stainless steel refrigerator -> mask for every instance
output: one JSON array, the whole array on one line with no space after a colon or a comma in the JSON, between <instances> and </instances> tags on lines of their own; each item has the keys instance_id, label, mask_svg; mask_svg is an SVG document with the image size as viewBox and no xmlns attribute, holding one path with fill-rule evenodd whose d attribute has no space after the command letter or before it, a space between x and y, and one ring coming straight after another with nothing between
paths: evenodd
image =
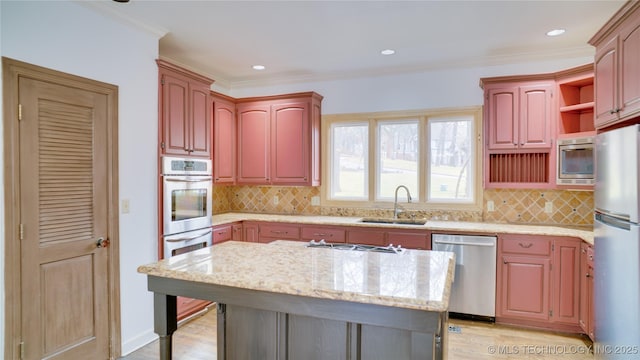
<instances>
[{"instance_id":1,"label":"stainless steel refrigerator","mask_svg":"<svg viewBox=\"0 0 640 360\"><path fill-rule=\"evenodd\" d=\"M595 237L594 281L595 311L595 338L594 351L596 359L640 359L640 227L639 223L640 203L639 199L640 153L640 124L599 133L596 138L596 168L594 233Z\"/></svg>"}]
</instances>

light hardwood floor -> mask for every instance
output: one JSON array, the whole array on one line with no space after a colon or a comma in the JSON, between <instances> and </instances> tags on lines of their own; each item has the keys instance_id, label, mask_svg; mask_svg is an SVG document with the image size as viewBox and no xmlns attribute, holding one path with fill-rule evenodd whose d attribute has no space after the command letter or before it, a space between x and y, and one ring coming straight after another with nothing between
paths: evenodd
<instances>
[{"instance_id":1,"label":"light hardwood floor","mask_svg":"<svg viewBox=\"0 0 640 360\"><path fill-rule=\"evenodd\" d=\"M459 328L460 332L450 331L448 342L448 360L519 359L525 360L534 359L593 360L594 356L589 351L590 341L584 337L541 331L517 328L489 323L454 319L450 319L450 325ZM174 359L185 360L211 360L216 358L216 313L214 307L213 310L182 325L174 335L173 349ZM158 342L154 341L148 345L120 359L123 360L145 360L158 359Z\"/></svg>"}]
</instances>

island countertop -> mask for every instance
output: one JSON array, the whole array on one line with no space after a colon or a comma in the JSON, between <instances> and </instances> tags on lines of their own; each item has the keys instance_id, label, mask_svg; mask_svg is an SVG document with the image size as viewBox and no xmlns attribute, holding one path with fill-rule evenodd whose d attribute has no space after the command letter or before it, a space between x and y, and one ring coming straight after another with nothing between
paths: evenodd
<instances>
[{"instance_id":1,"label":"island countertop","mask_svg":"<svg viewBox=\"0 0 640 360\"><path fill-rule=\"evenodd\" d=\"M416 250L406 250L400 254L317 248L307 248L305 243L286 241L278 241L268 244L229 241L212 247L205 248L139 267L138 272L153 276L260 291L308 297L438 312L447 311L455 266L455 257L454 253Z\"/></svg>"}]
</instances>

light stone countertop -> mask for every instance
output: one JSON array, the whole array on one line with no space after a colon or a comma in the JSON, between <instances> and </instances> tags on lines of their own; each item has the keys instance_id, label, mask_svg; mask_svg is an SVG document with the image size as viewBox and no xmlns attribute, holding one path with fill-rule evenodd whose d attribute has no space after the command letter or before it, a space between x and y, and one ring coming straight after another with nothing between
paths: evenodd
<instances>
[{"instance_id":1,"label":"light stone countertop","mask_svg":"<svg viewBox=\"0 0 640 360\"><path fill-rule=\"evenodd\" d=\"M447 310L455 268L455 254L448 252L439 252L415 250L406 250L399 254L320 248L307 248L305 243L279 240L268 244L229 241L212 247L205 248L139 267L138 272L143 274L267 292L325 299L346 301L419 310L442 312Z\"/></svg>"},{"instance_id":2,"label":"light stone countertop","mask_svg":"<svg viewBox=\"0 0 640 360\"><path fill-rule=\"evenodd\" d=\"M256 221L327 225L373 227L412 229L423 229L438 232L472 232L490 234L502 233L535 235L566 236L579 238L593 245L594 241L593 231L569 226L531 225L503 223L448 221L427 221L425 225L384 224L380 223L359 223L360 217L317 216L301 215L282 215L247 213L223 213L212 217L214 226L240 221Z\"/></svg>"}]
</instances>

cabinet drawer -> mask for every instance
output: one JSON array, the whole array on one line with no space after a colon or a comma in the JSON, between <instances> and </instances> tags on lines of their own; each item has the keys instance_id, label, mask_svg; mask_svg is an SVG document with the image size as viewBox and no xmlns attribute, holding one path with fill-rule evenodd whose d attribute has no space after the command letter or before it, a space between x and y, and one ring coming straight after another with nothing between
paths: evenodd
<instances>
[{"instance_id":1,"label":"cabinet drawer","mask_svg":"<svg viewBox=\"0 0 640 360\"><path fill-rule=\"evenodd\" d=\"M340 229L324 227L304 227L301 231L301 240L319 240L323 239L328 242L345 242L345 229Z\"/></svg>"},{"instance_id":2,"label":"cabinet drawer","mask_svg":"<svg viewBox=\"0 0 640 360\"><path fill-rule=\"evenodd\" d=\"M403 248L412 249L430 250L431 247L428 241L428 237L426 233L420 234L421 233L399 232L393 231L395 232L388 232L386 244L392 244L395 246L401 245Z\"/></svg>"},{"instance_id":3,"label":"cabinet drawer","mask_svg":"<svg viewBox=\"0 0 640 360\"><path fill-rule=\"evenodd\" d=\"M385 232L378 230L349 230L347 233L347 243L355 244L378 245L385 245Z\"/></svg>"},{"instance_id":4,"label":"cabinet drawer","mask_svg":"<svg viewBox=\"0 0 640 360\"><path fill-rule=\"evenodd\" d=\"M215 227L213 229L213 243L215 244L226 241L231 240L233 235L232 226L233 225L225 225L221 226Z\"/></svg>"},{"instance_id":5,"label":"cabinet drawer","mask_svg":"<svg viewBox=\"0 0 640 360\"><path fill-rule=\"evenodd\" d=\"M501 251L504 253L521 254L532 255L549 256L551 252L551 243L550 239L544 237L523 235L524 236L505 236L500 239L501 245Z\"/></svg>"},{"instance_id":6,"label":"cabinet drawer","mask_svg":"<svg viewBox=\"0 0 640 360\"><path fill-rule=\"evenodd\" d=\"M300 236L300 228L297 226L290 225L268 224L260 225L259 232L260 237L263 238L267 237L274 239L286 239L299 240Z\"/></svg>"}]
</instances>

